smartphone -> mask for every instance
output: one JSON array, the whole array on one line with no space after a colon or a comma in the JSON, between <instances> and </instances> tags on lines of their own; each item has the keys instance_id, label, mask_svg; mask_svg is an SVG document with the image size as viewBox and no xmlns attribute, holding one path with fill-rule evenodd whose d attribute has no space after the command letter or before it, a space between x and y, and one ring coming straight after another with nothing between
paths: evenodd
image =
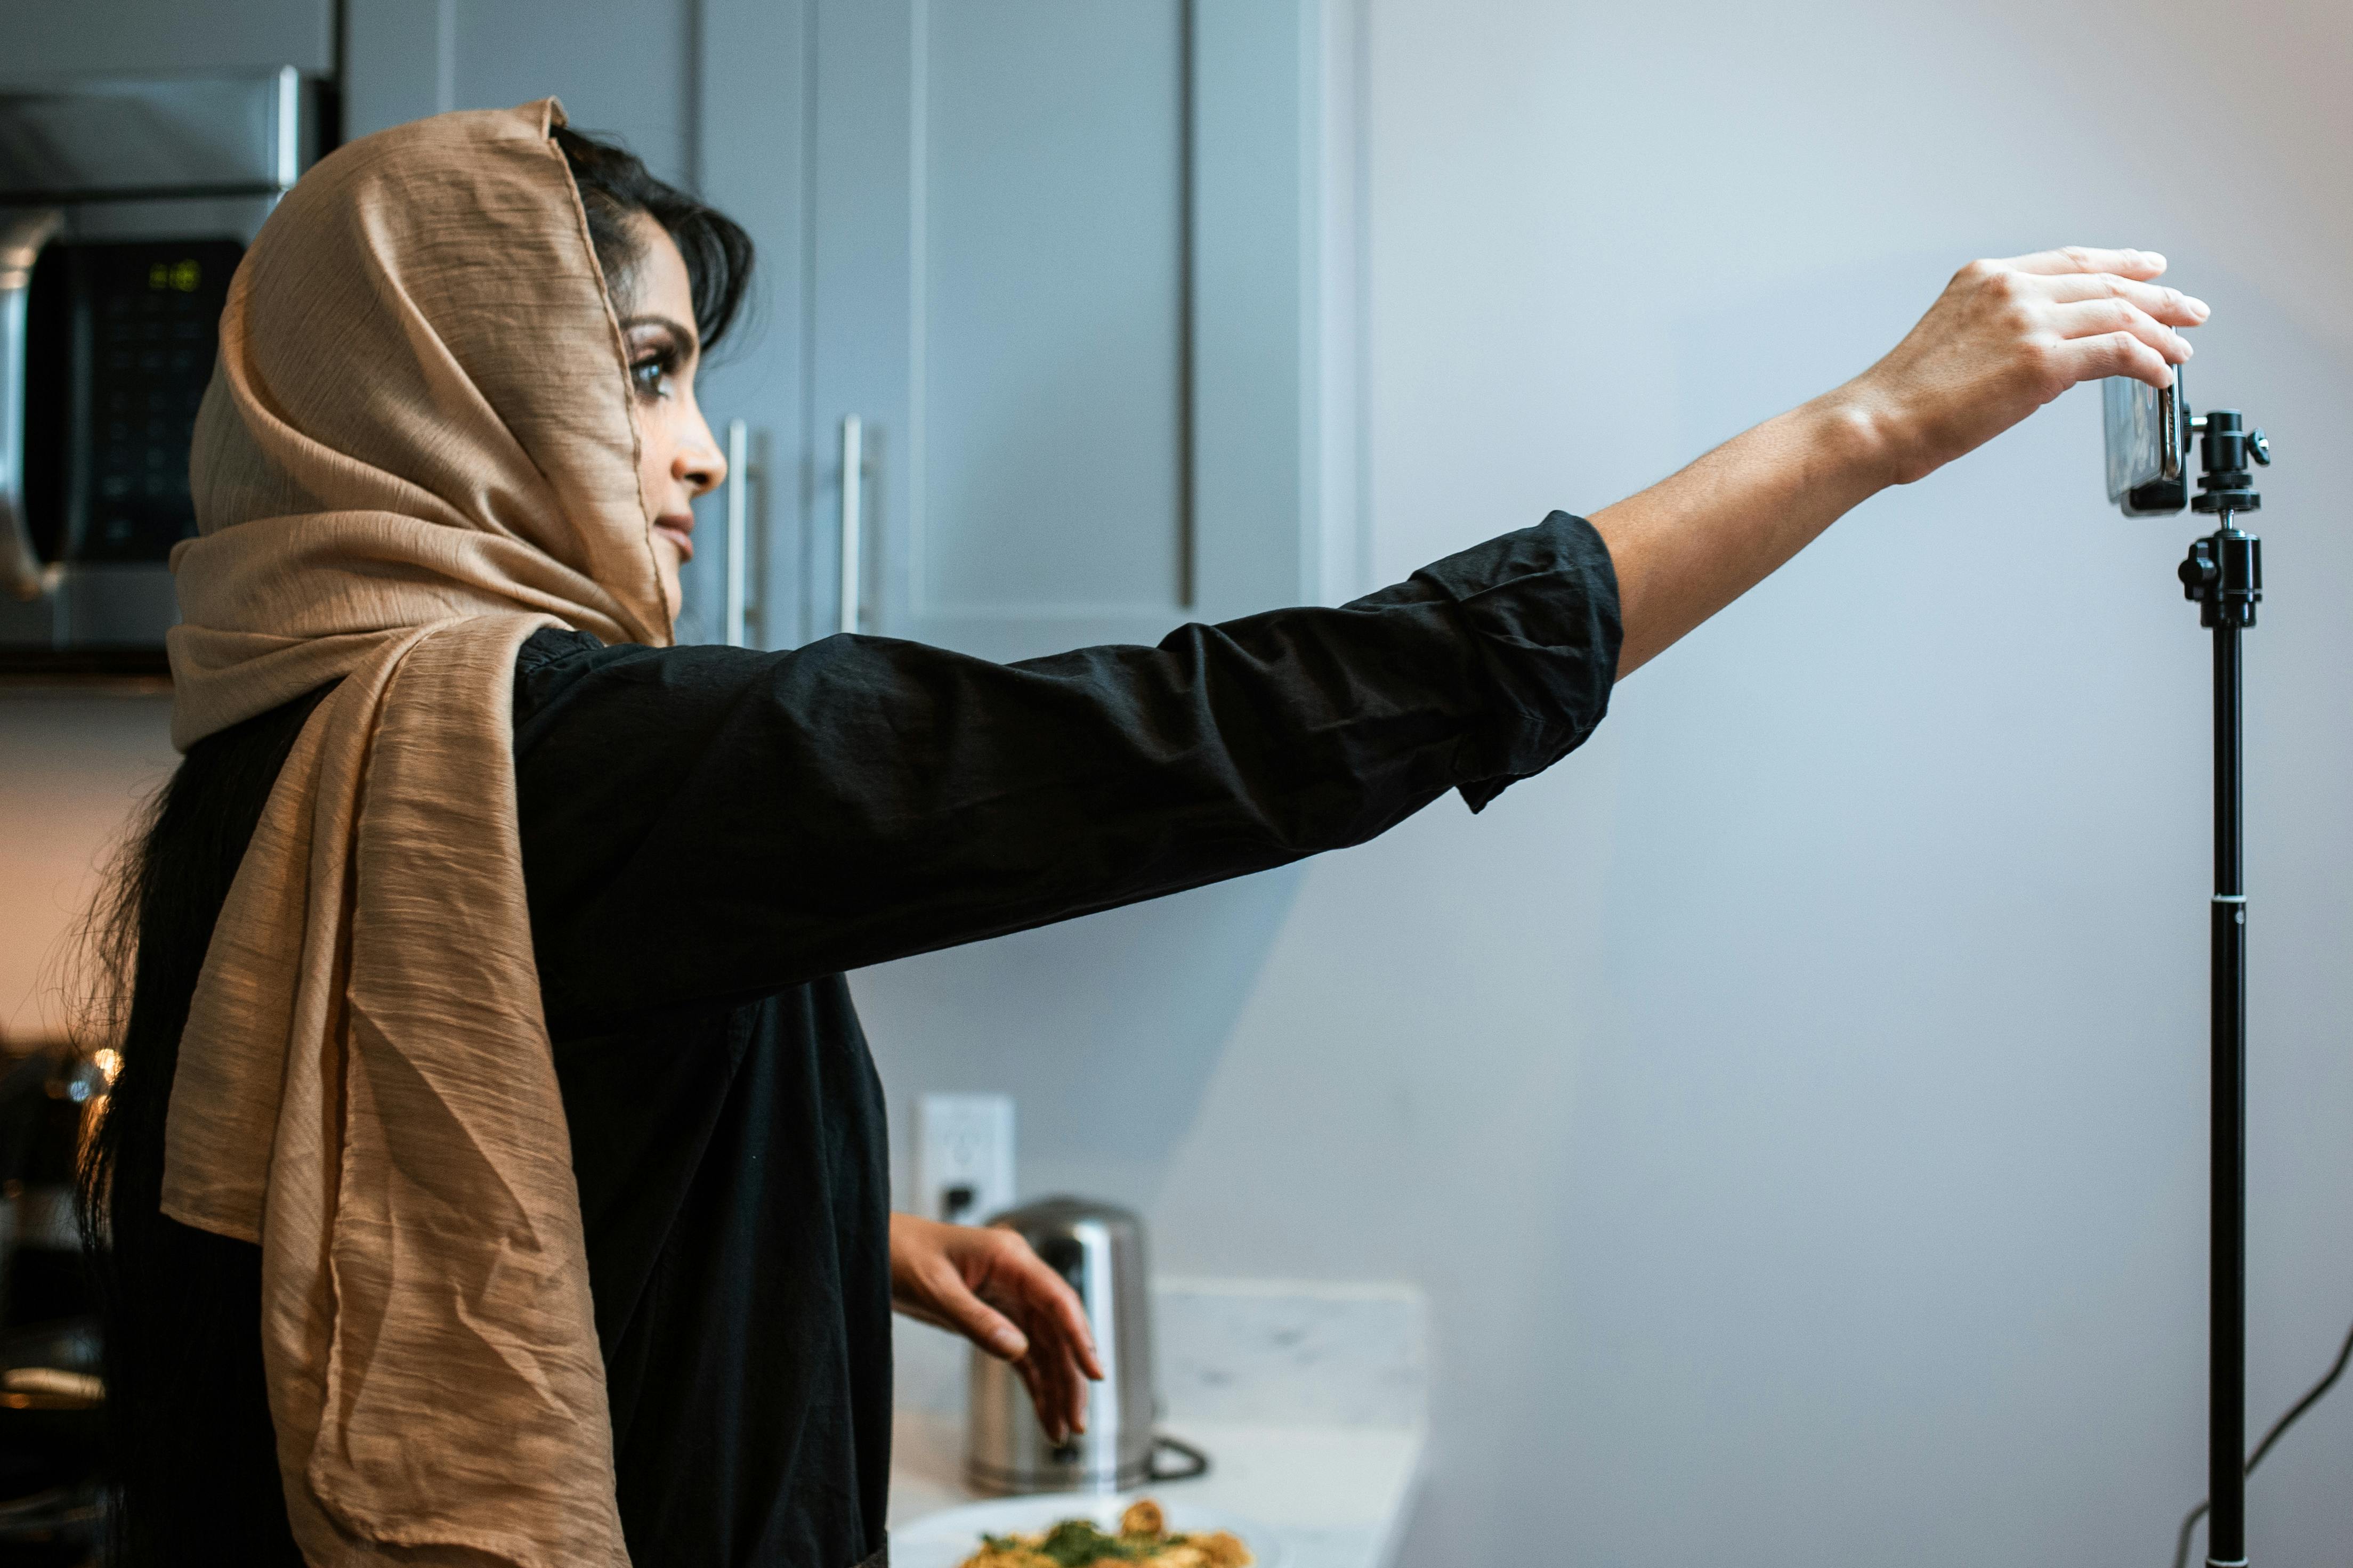
<instances>
[{"instance_id":1,"label":"smartphone","mask_svg":"<svg viewBox=\"0 0 2353 1568\"><path fill-rule=\"evenodd\" d=\"M2185 509L2188 500L2184 464L2189 423L2182 397L2182 370L2176 366L2171 385L2161 390L2129 377L2111 377L2104 382L2104 418L2108 497L2128 516L2175 514Z\"/></svg>"}]
</instances>

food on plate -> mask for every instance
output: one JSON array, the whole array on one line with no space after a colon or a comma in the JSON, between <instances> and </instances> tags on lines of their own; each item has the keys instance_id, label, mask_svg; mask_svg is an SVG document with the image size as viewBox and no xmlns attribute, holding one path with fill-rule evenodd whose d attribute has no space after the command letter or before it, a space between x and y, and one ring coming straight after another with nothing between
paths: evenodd
<instances>
[{"instance_id":1,"label":"food on plate","mask_svg":"<svg viewBox=\"0 0 2353 1568\"><path fill-rule=\"evenodd\" d=\"M1076 1518L1061 1521L1039 1535L983 1535L982 1549L964 1561L959 1568L1087 1568L1093 1564L1134 1563L1155 1568L1248 1568L1257 1561L1239 1538L1227 1531L1171 1533L1158 1502L1146 1498L1133 1504L1123 1513L1118 1534L1106 1533L1090 1520Z\"/></svg>"}]
</instances>

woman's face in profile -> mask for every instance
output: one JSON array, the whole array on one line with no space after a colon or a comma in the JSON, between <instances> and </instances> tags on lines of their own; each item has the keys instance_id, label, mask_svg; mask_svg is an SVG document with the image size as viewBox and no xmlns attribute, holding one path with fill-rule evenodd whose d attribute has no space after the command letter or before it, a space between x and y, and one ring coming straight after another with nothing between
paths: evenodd
<instances>
[{"instance_id":1,"label":"woman's face in profile","mask_svg":"<svg viewBox=\"0 0 2353 1568\"><path fill-rule=\"evenodd\" d=\"M723 481L727 468L695 400L694 381L700 353L689 274L676 244L656 221L642 213L636 216L640 258L615 288L640 442L639 485L652 527L656 563L668 611L674 620L681 605L681 567L693 553L691 501Z\"/></svg>"}]
</instances>

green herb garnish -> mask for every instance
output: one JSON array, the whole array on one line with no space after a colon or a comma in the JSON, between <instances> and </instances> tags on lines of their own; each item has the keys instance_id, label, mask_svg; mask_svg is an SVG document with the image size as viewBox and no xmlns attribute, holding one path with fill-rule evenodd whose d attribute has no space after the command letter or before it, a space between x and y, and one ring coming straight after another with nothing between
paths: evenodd
<instances>
[{"instance_id":1,"label":"green herb garnish","mask_svg":"<svg viewBox=\"0 0 2353 1568\"><path fill-rule=\"evenodd\" d=\"M1162 1550L1183 1543L1186 1538L1180 1535L1127 1536L1107 1534L1089 1520L1076 1519L1061 1521L1034 1544L1017 1537L983 1535L984 1542L994 1551L1025 1550L1038 1552L1062 1568L1087 1568L1095 1563L1145 1561Z\"/></svg>"}]
</instances>

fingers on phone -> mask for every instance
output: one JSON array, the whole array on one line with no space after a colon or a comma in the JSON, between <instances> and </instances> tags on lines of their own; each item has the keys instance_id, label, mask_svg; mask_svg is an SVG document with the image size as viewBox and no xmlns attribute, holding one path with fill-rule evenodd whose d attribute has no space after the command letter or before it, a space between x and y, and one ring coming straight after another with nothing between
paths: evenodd
<instances>
[{"instance_id":1,"label":"fingers on phone","mask_svg":"<svg viewBox=\"0 0 2353 1568\"><path fill-rule=\"evenodd\" d=\"M2109 274L2073 274L2050 277L2039 285L2046 298L2058 304L2118 299L2127 300L2156 320L2178 328L2203 324L2211 312L2204 301L2167 286Z\"/></svg>"},{"instance_id":2,"label":"fingers on phone","mask_svg":"<svg viewBox=\"0 0 2353 1568\"><path fill-rule=\"evenodd\" d=\"M2149 346L2171 364L2184 363L2195 352L2187 339L2127 300L2116 298L2052 306L2047 319L2063 338L2086 338L2115 331L2127 332Z\"/></svg>"},{"instance_id":3,"label":"fingers on phone","mask_svg":"<svg viewBox=\"0 0 2353 1568\"><path fill-rule=\"evenodd\" d=\"M2162 274L2168 262L2161 253L2137 249L2116 249L2079 247L2067 247L2007 259L1999 265L2019 271L2040 274L2108 273L2137 280L2148 280Z\"/></svg>"},{"instance_id":4,"label":"fingers on phone","mask_svg":"<svg viewBox=\"0 0 2353 1568\"><path fill-rule=\"evenodd\" d=\"M2113 376L2127 376L2161 389L2173 382L2173 368L2164 356L2132 331L2115 331L2063 341L2054 347L2051 363L2060 377L2058 390L2082 382Z\"/></svg>"}]
</instances>

